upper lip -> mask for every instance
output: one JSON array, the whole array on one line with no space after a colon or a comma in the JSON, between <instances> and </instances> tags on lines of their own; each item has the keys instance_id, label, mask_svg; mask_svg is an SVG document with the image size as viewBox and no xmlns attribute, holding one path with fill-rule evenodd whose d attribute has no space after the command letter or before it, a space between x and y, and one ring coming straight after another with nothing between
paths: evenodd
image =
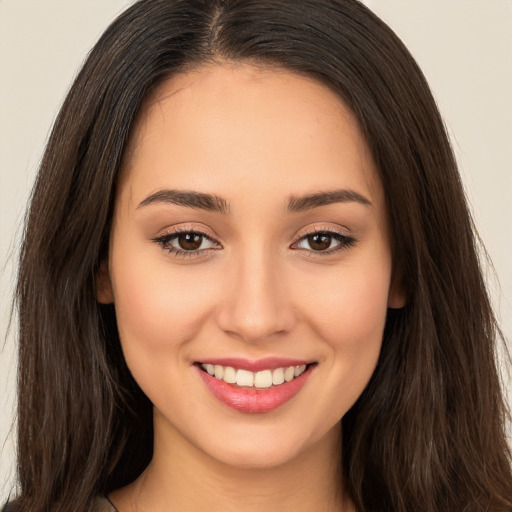
<instances>
[{"instance_id":1,"label":"upper lip","mask_svg":"<svg viewBox=\"0 0 512 512\"><path fill-rule=\"evenodd\" d=\"M270 369L272 370L276 368L307 365L314 361L290 358L276 357L268 357L255 360L237 357L224 357L222 358L209 358L196 362L199 364L205 364L220 365L226 367L228 366L233 368L242 369L254 372Z\"/></svg>"}]
</instances>

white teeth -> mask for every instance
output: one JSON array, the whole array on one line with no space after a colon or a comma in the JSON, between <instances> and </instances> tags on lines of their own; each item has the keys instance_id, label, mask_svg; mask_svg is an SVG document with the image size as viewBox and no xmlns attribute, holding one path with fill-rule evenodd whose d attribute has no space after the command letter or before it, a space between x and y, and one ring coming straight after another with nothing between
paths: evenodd
<instances>
[{"instance_id":1,"label":"white teeth","mask_svg":"<svg viewBox=\"0 0 512 512\"><path fill-rule=\"evenodd\" d=\"M217 379L222 379L224 374L224 367L220 365L215 365L214 368L214 374Z\"/></svg>"},{"instance_id":2,"label":"white teeth","mask_svg":"<svg viewBox=\"0 0 512 512\"><path fill-rule=\"evenodd\" d=\"M224 373L223 380L228 383L232 384L236 383L237 379L237 373L235 369L231 367L226 367L224 371Z\"/></svg>"},{"instance_id":3,"label":"white teeth","mask_svg":"<svg viewBox=\"0 0 512 512\"><path fill-rule=\"evenodd\" d=\"M241 386L252 387L254 382L254 373L246 370L240 369L237 372L237 377L236 382L238 386Z\"/></svg>"},{"instance_id":4,"label":"white teeth","mask_svg":"<svg viewBox=\"0 0 512 512\"><path fill-rule=\"evenodd\" d=\"M201 364L202 368L210 375L229 384L235 384L241 387L253 387L259 389L264 389L279 385L288 382L301 375L306 370L306 365L294 366L277 368L273 370L269 369L256 372L252 372L244 369L237 369L227 366L207 364Z\"/></svg>"},{"instance_id":5,"label":"white teeth","mask_svg":"<svg viewBox=\"0 0 512 512\"><path fill-rule=\"evenodd\" d=\"M284 372L283 368L276 368L272 373L272 384L274 385L278 385L283 383L284 381Z\"/></svg>"},{"instance_id":6,"label":"white teeth","mask_svg":"<svg viewBox=\"0 0 512 512\"><path fill-rule=\"evenodd\" d=\"M272 371L270 370L263 370L265 371L260 371L255 374L254 381L254 386L257 388L268 388L272 386Z\"/></svg>"},{"instance_id":7,"label":"white teeth","mask_svg":"<svg viewBox=\"0 0 512 512\"><path fill-rule=\"evenodd\" d=\"M301 375L304 371L306 367L307 366L303 365L301 366L296 366L294 370L294 376L296 377Z\"/></svg>"},{"instance_id":8,"label":"white teeth","mask_svg":"<svg viewBox=\"0 0 512 512\"><path fill-rule=\"evenodd\" d=\"M287 382L291 381L294 377L295 368L293 367L289 367L285 370L284 374L284 378L286 382Z\"/></svg>"}]
</instances>

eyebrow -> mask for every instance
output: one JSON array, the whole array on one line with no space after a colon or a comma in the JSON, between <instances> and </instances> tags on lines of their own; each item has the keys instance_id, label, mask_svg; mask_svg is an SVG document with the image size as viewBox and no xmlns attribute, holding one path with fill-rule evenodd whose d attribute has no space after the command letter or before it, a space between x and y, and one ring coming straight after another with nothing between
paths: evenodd
<instances>
[{"instance_id":1,"label":"eyebrow","mask_svg":"<svg viewBox=\"0 0 512 512\"><path fill-rule=\"evenodd\" d=\"M185 191L170 189L163 189L151 194L138 204L138 208L144 207L153 204L166 203L225 214L229 213L229 205L225 199L217 195L197 192L193 191ZM332 191L310 194L302 196L290 196L287 209L289 213L296 213L306 211L311 209L336 203L356 202L366 206L372 206L372 204L367 198L355 191L346 189L342 189Z\"/></svg>"},{"instance_id":2,"label":"eyebrow","mask_svg":"<svg viewBox=\"0 0 512 512\"><path fill-rule=\"evenodd\" d=\"M298 197L292 196L290 197L288 205L288 212L293 213L301 212L311 209L336 203L342 203L355 202L367 206L372 206L371 201L359 193L355 191L347 189L341 189L332 191L310 194Z\"/></svg>"},{"instance_id":3,"label":"eyebrow","mask_svg":"<svg viewBox=\"0 0 512 512\"><path fill-rule=\"evenodd\" d=\"M228 213L229 209L227 201L219 196L191 191L184 191L169 189L164 189L156 192L148 196L136 207L139 208L153 204L164 203L168 203L198 209L217 212L224 214Z\"/></svg>"}]
</instances>

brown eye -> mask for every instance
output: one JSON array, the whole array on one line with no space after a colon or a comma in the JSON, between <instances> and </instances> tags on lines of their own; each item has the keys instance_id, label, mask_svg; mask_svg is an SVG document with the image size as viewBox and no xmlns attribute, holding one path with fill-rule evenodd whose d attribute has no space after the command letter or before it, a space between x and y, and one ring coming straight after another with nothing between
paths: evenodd
<instances>
[{"instance_id":1,"label":"brown eye","mask_svg":"<svg viewBox=\"0 0 512 512\"><path fill-rule=\"evenodd\" d=\"M302 237L294 246L299 249L320 253L331 254L342 249L347 248L357 242L354 238L344 234L336 232L324 231L318 231Z\"/></svg>"},{"instance_id":2,"label":"brown eye","mask_svg":"<svg viewBox=\"0 0 512 512\"><path fill-rule=\"evenodd\" d=\"M153 241L161 246L165 250L172 254L177 255L181 253L189 256L198 255L210 249L218 249L222 247L206 235L200 232L188 231L183 231L171 234L167 234L153 239Z\"/></svg>"},{"instance_id":3,"label":"brown eye","mask_svg":"<svg viewBox=\"0 0 512 512\"><path fill-rule=\"evenodd\" d=\"M311 249L315 251L323 251L329 249L331 246L333 237L329 234L325 233L315 233L317 234L310 235L306 238Z\"/></svg>"},{"instance_id":4,"label":"brown eye","mask_svg":"<svg viewBox=\"0 0 512 512\"><path fill-rule=\"evenodd\" d=\"M183 233L177 236L177 242L180 248L184 250L189 251L197 250L201 247L203 240L203 235L195 233Z\"/></svg>"}]
</instances>

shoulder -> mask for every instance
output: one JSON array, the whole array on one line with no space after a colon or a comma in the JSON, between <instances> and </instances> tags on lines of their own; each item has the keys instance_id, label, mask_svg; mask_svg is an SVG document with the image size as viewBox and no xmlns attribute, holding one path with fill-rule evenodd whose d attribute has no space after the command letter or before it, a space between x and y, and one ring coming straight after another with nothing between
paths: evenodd
<instances>
[{"instance_id":1,"label":"shoulder","mask_svg":"<svg viewBox=\"0 0 512 512\"><path fill-rule=\"evenodd\" d=\"M95 500L94 505L93 512L117 512L117 510L112 504L109 500L103 497L100 497Z\"/></svg>"}]
</instances>

